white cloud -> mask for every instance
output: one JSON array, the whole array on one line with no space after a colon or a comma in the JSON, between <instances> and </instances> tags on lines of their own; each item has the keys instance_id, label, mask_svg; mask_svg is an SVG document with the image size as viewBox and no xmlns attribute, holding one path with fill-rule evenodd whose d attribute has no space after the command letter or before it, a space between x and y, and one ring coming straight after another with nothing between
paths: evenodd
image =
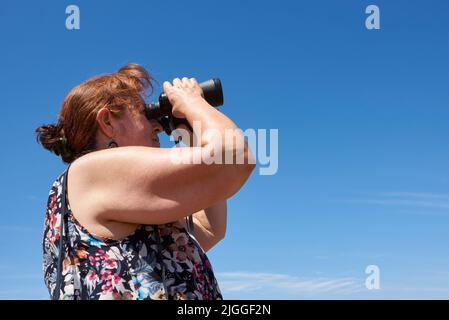
<instances>
[{"instance_id":1,"label":"white cloud","mask_svg":"<svg viewBox=\"0 0 449 320\"><path fill-rule=\"evenodd\" d=\"M361 198L346 199L338 200L343 202L350 203L371 204L387 206L394 206L409 209L437 209L429 213L439 213L443 212L449 214L449 194L441 194L418 192L384 192Z\"/></svg>"},{"instance_id":2,"label":"white cloud","mask_svg":"<svg viewBox=\"0 0 449 320\"><path fill-rule=\"evenodd\" d=\"M420 192L422 193L414 192L386 192L380 194L387 197L400 197L417 198L438 199L443 199L449 201L449 194L444 194L426 193Z\"/></svg>"},{"instance_id":3,"label":"white cloud","mask_svg":"<svg viewBox=\"0 0 449 320\"><path fill-rule=\"evenodd\" d=\"M343 294L348 294L358 292L363 290L363 281L353 278L326 278L322 277L314 278L301 278L285 274L269 273L258 273L252 272L240 271L238 272L222 272L216 274L221 289L224 293L237 292L244 292L248 293L273 291L274 290L281 290L285 293L293 294L318 294L322 293Z\"/></svg>"},{"instance_id":4,"label":"white cloud","mask_svg":"<svg viewBox=\"0 0 449 320\"><path fill-rule=\"evenodd\" d=\"M449 203L438 202L434 201L423 201L415 200L397 199L393 200L379 199L350 199L352 200L347 200L348 202L359 203L371 204L386 205L407 206L412 207L430 208L449 209Z\"/></svg>"}]
</instances>

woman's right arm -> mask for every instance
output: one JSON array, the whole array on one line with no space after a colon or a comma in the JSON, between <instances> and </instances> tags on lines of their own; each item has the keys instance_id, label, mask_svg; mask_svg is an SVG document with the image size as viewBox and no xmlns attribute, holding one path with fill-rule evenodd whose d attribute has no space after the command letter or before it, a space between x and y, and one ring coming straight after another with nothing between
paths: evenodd
<instances>
[{"instance_id":1,"label":"woman's right arm","mask_svg":"<svg viewBox=\"0 0 449 320\"><path fill-rule=\"evenodd\" d=\"M190 89L177 89L164 82L164 88L173 106L173 114L178 117L185 117L192 126L193 120L201 123L201 138L197 147L175 148L125 147L108 149L88 154L73 163L70 170L69 188L78 200L76 210L89 215L91 219L102 222L109 221L142 224L160 224L175 221L230 197L241 188L255 167L255 162L246 142L234 123L223 114L211 106L199 95L194 93L200 86L183 77L182 83L189 83ZM243 154L244 164L224 164L225 153ZM203 160L214 152L221 152L223 156L222 163L207 164ZM217 129L217 135L202 135L207 129ZM225 130L234 130L234 135L225 135ZM199 163L192 162L192 159L200 159ZM174 84L182 82L175 79Z\"/></svg>"}]
</instances>

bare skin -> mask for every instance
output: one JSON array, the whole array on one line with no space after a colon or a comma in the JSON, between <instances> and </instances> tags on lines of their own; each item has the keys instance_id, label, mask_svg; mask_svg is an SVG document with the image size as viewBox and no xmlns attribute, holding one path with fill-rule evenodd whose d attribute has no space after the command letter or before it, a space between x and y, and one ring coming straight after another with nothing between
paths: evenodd
<instances>
[{"instance_id":1,"label":"bare skin","mask_svg":"<svg viewBox=\"0 0 449 320\"><path fill-rule=\"evenodd\" d=\"M246 181L255 167L253 157L246 143L242 143L243 150L238 149L240 145L227 142L223 131L227 129L237 129L236 125L226 116L209 105L201 96L201 89L195 79L175 78L172 84L165 82L163 87L173 107L173 114L177 117L187 119L191 125L194 121L201 121L202 131L212 127L222 132L221 136L203 136L196 146L175 149L169 148L160 148L157 135L162 129L156 120L148 121L145 116L143 107L137 112L127 109L118 117L104 107L97 114L98 130L96 140L100 150L88 154L73 162L69 170L68 185L68 198L74 217L91 233L101 238L121 239L134 232L140 224L159 224L177 221L185 227L185 217L194 212L195 236L205 251L209 250L225 236L227 207L226 200L238 191ZM245 156L245 164L177 164L170 161L171 154L175 151L177 159L196 157L200 158L216 149L219 145L223 151L243 152ZM115 140L119 148L107 148L110 139ZM237 138L244 142L243 135Z\"/></svg>"}]
</instances>

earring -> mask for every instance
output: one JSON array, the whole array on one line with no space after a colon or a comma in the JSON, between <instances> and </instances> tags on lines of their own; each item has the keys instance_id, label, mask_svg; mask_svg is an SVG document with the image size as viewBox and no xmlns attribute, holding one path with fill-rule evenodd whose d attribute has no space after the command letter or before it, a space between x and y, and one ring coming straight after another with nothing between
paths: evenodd
<instances>
[{"instance_id":1,"label":"earring","mask_svg":"<svg viewBox=\"0 0 449 320\"><path fill-rule=\"evenodd\" d=\"M114 141L116 140L111 139L111 140L108 145L108 148L114 148L118 147L118 144Z\"/></svg>"}]
</instances>

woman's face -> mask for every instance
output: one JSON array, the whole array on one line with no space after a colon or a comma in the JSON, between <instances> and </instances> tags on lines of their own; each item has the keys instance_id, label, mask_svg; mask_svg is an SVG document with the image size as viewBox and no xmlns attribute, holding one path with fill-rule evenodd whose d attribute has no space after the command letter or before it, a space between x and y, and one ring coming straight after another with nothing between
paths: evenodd
<instances>
[{"instance_id":1,"label":"woman's face","mask_svg":"<svg viewBox=\"0 0 449 320\"><path fill-rule=\"evenodd\" d=\"M114 140L117 142L118 146L143 146L160 148L160 146L158 134L163 130L162 126L155 120L148 121L145 115L145 107L141 106L139 109L127 108L120 116L116 118L114 132Z\"/></svg>"}]
</instances>

